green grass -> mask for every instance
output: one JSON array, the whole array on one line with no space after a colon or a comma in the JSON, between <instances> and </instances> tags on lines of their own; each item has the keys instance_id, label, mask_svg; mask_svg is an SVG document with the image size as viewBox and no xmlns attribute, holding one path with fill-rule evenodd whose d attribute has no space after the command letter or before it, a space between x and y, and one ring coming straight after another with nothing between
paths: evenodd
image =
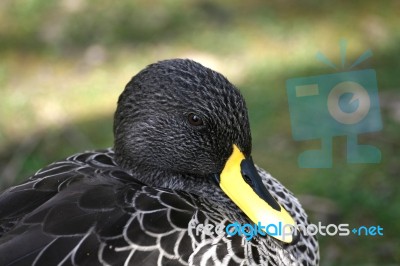
<instances>
[{"instance_id":1,"label":"green grass","mask_svg":"<svg viewBox=\"0 0 400 266\"><path fill-rule=\"evenodd\" d=\"M304 204L315 224L320 217L314 206L321 202L329 202L324 218L331 222L355 225L381 225L384 229L384 237L320 237L321 265L394 265L400 263L399 235L400 202L398 177L400 172L400 121L397 107L400 103L399 83L400 59L399 47L400 27L396 11L400 7L396 1L388 1L383 4L377 1L337 1L335 5L329 1L273 1L267 5L265 1L165 1L158 3L146 1L120 1L100 4L96 1L5 0L0 6L0 178L0 188L23 180L40 168L51 162L83 150L112 146L112 117L118 96L132 75L148 64L165 58L188 57L199 61L225 75L240 88L247 101L252 128L254 160L280 180L298 196L312 195L316 201ZM378 164L353 165L345 163L345 137L334 137L334 166L329 169L302 169L297 166L297 155L303 151L319 145L319 141L297 142L292 139L285 83L289 78L332 73L336 72L315 59L316 52L321 51L335 63L340 63L339 41L342 37L348 39L347 61L352 62L367 49L371 49L375 55L356 69L374 68L377 73L384 127L381 132L362 135L359 141L380 147L383 161Z\"/></svg>"}]
</instances>

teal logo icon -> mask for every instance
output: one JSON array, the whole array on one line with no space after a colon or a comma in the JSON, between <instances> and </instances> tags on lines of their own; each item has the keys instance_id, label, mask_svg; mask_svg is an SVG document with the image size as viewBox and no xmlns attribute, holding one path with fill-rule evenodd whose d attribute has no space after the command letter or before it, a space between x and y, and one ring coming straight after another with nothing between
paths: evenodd
<instances>
[{"instance_id":1,"label":"teal logo icon","mask_svg":"<svg viewBox=\"0 0 400 266\"><path fill-rule=\"evenodd\" d=\"M332 137L337 136L347 136L347 163L379 163L381 159L381 151L376 147L358 143L358 135L364 133L375 132L382 129L376 73L372 68L363 70L351 71L314 76L295 78L287 80L286 85L293 138L298 141L321 139L321 148L317 150L308 150L301 153L298 158L299 168L332 168ZM368 50L357 59L355 63L351 65L350 69L372 56L372 52ZM322 54L318 52L317 59L336 69L338 68ZM341 45L342 67L345 68L345 59L346 43L342 40Z\"/></svg>"}]
</instances>

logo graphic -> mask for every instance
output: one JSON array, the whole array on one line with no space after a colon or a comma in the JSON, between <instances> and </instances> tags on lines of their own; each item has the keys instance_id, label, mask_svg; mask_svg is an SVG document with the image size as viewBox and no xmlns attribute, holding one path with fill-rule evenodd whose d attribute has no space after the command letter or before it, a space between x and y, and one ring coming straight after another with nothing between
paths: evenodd
<instances>
[{"instance_id":1,"label":"logo graphic","mask_svg":"<svg viewBox=\"0 0 400 266\"><path fill-rule=\"evenodd\" d=\"M332 136L347 136L347 163L379 163L381 159L381 153L379 149L371 145L359 145L357 139L358 134L378 131L382 129L382 123L380 113L378 90L375 70L371 69L362 70L343 72L316 76L295 78L287 80L286 85L289 105L291 124L293 138L298 141L321 139L321 149L305 151L299 155L298 160L299 166L303 168L327 168L332 167ZM372 52L369 50L364 53L351 65L350 69L372 56ZM342 67L345 68L346 41L342 40L340 44ZM337 67L321 53L317 53L317 59L337 70Z\"/></svg>"}]
</instances>

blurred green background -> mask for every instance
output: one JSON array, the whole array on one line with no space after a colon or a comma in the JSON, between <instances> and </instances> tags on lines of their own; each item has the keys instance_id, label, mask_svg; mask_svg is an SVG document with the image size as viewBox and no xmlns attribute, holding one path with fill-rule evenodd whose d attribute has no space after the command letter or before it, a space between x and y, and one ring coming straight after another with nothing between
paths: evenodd
<instances>
[{"instance_id":1,"label":"blurred green background","mask_svg":"<svg viewBox=\"0 0 400 266\"><path fill-rule=\"evenodd\" d=\"M351 226L378 225L384 228L384 236L319 237L321 252L321 265L400 265L400 191L399 187L400 159L400 1L296 1L292 0L274 1L162 1L28 0L1 0L0 7L0 189L22 181L44 165L79 151L112 146L112 118L118 96L130 78L148 64L162 59L180 57L193 59L222 73L241 89L247 101L253 136L253 157L258 164L269 171L298 196L310 215L313 222L347 223ZM297 142L292 139L285 81L290 78L339 72L314 59L319 50L338 65L340 61L339 42L343 37L348 41L347 62L352 64L366 49L371 49L375 55L354 69L375 68L377 75L384 129L380 132L360 135L360 142L376 145L382 152L382 162L378 164L347 164L345 155L346 141L344 137L334 137L334 166L329 169L300 169L297 164L297 155L303 151L319 145L319 141Z\"/></svg>"}]
</instances>

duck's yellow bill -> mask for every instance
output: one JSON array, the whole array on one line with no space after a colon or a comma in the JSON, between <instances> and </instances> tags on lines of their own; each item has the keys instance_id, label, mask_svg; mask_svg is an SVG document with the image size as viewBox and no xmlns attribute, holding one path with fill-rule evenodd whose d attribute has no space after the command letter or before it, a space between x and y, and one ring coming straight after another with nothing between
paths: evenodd
<instances>
[{"instance_id":1,"label":"duck's yellow bill","mask_svg":"<svg viewBox=\"0 0 400 266\"><path fill-rule=\"evenodd\" d=\"M296 230L294 229L296 225L294 220L290 215L271 195L264 186L251 158L246 158L236 145L233 145L233 151L220 175L219 182L220 187L235 204L256 224L261 224L267 228L261 229L267 234L281 241L289 244L295 241ZM269 228L279 228L284 228L285 231L267 230Z\"/></svg>"}]
</instances>

